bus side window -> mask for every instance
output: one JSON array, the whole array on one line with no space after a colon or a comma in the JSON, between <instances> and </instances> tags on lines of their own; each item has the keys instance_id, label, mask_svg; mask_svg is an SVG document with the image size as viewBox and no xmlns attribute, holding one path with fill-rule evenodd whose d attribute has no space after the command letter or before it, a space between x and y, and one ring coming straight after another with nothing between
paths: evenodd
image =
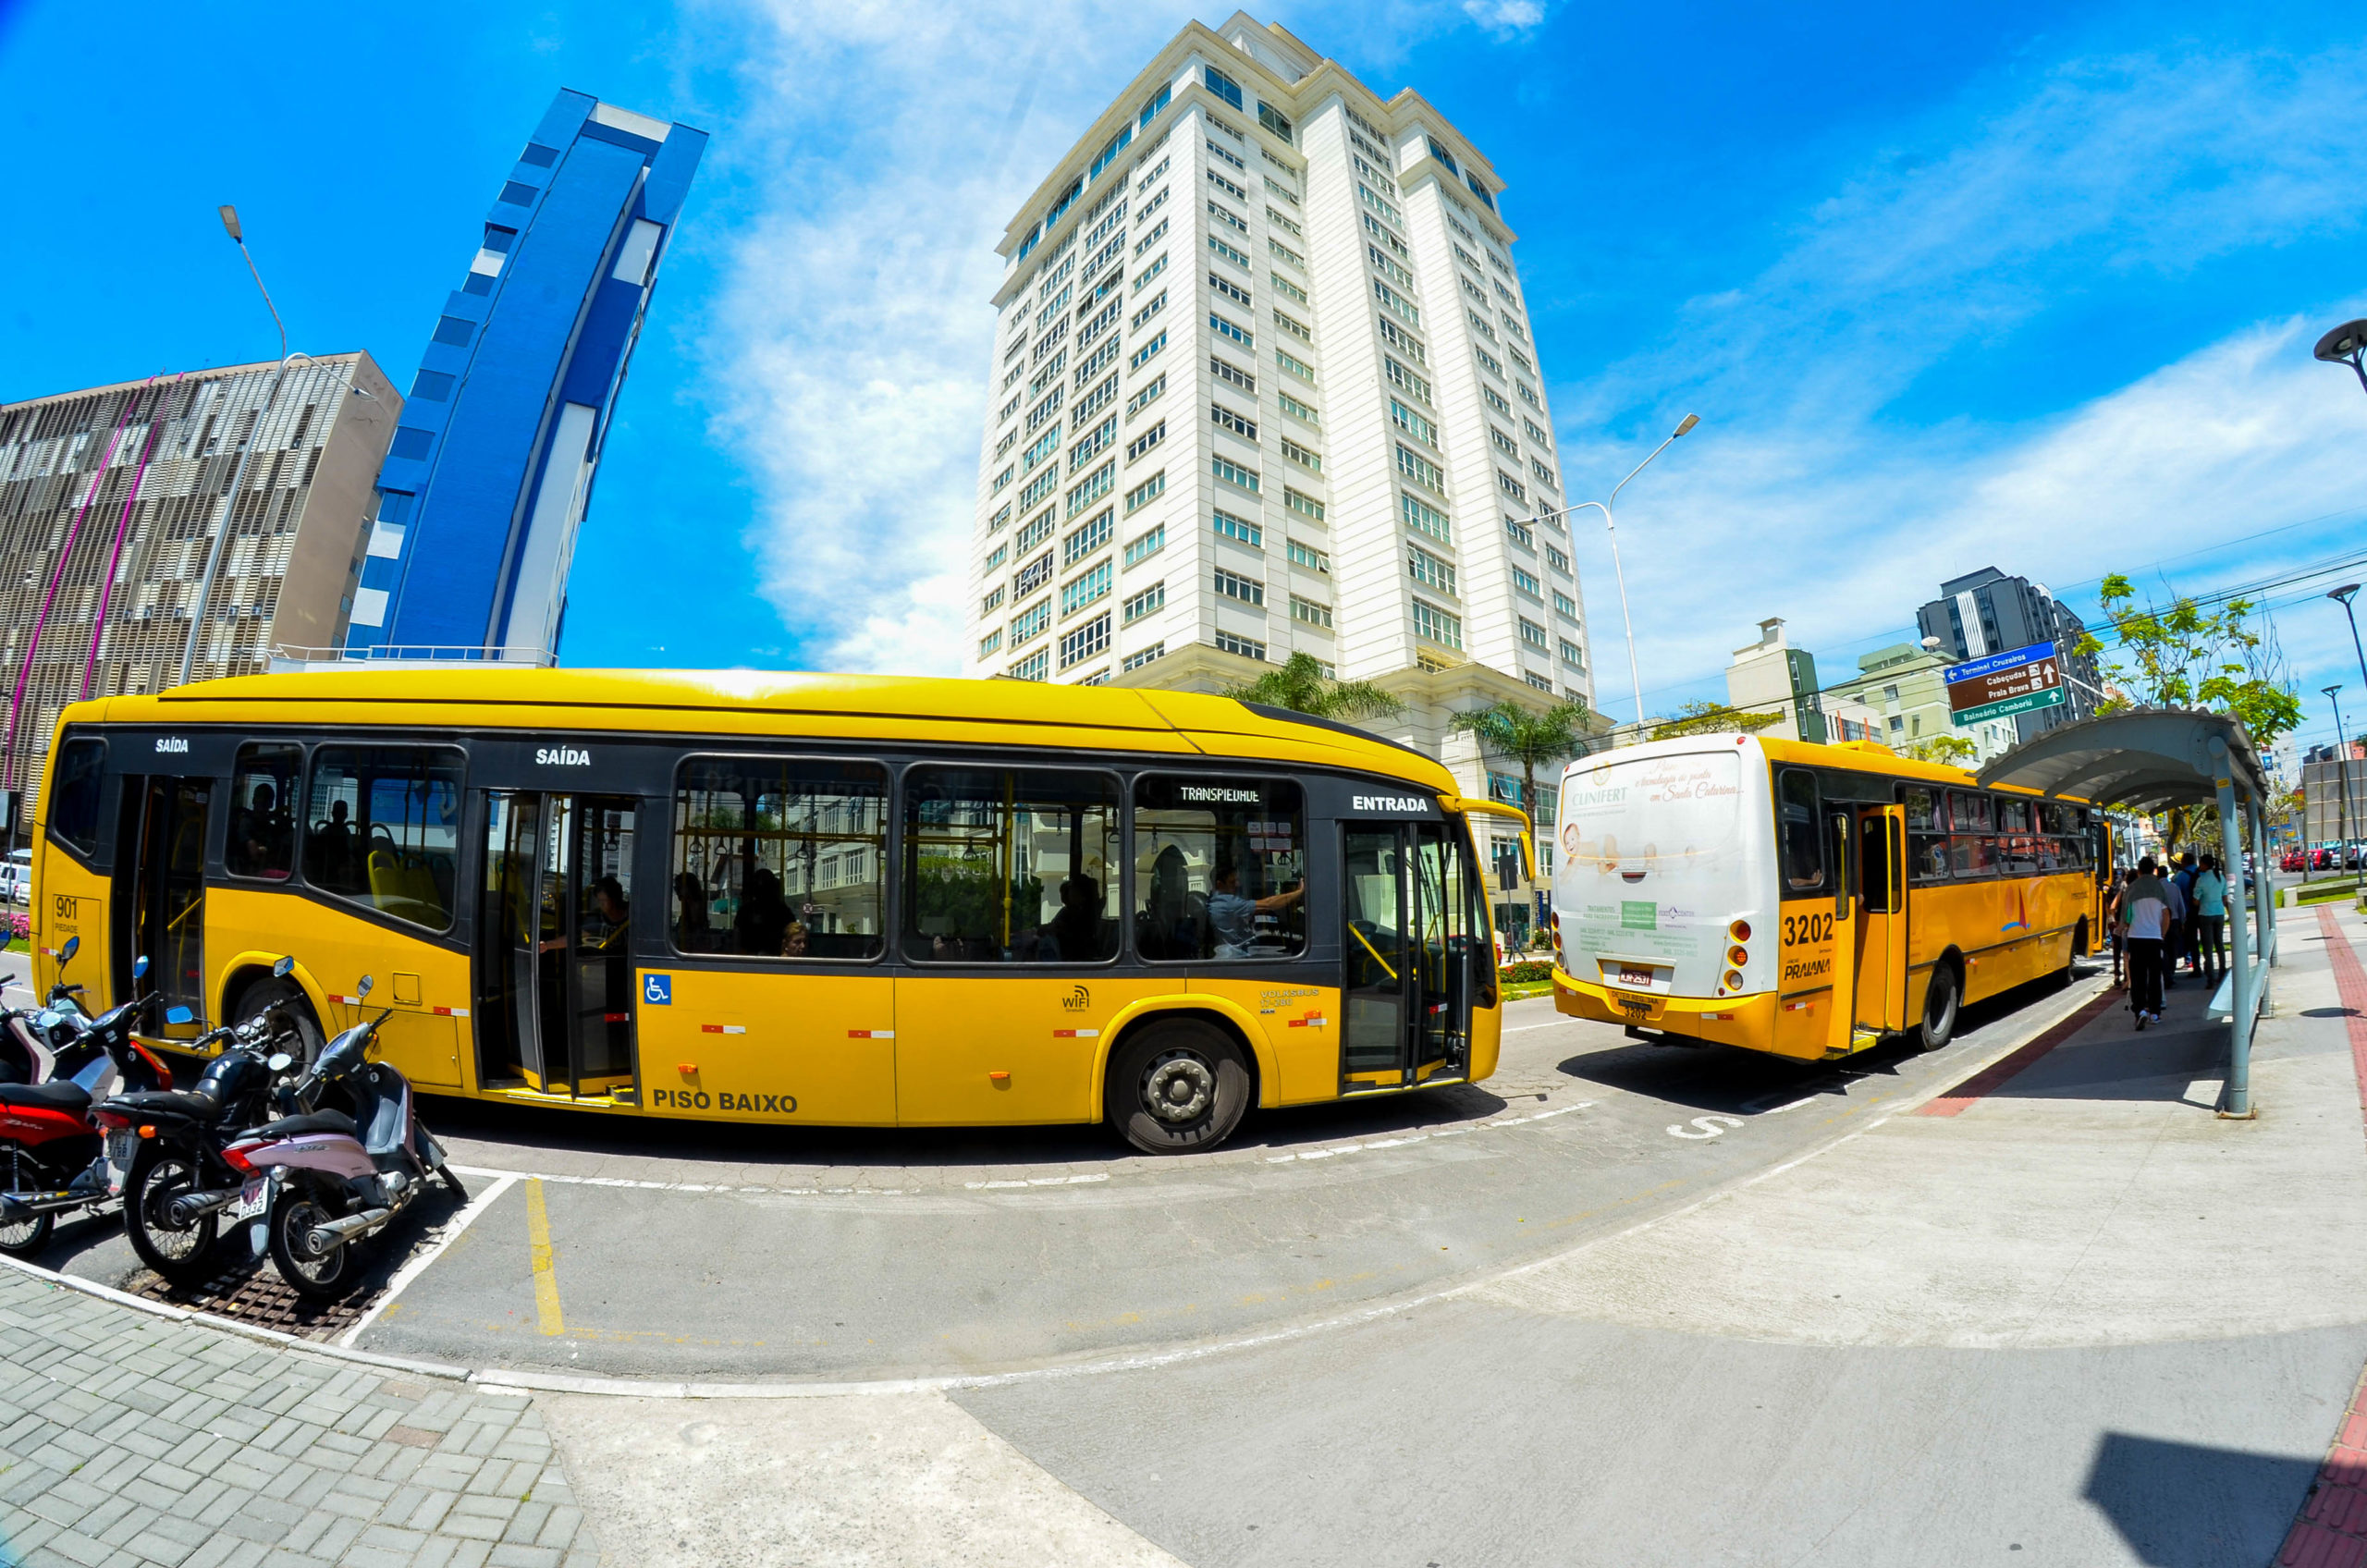
<instances>
[{"instance_id":1,"label":"bus side window","mask_svg":"<svg viewBox=\"0 0 2367 1568\"><path fill-rule=\"evenodd\" d=\"M229 832L226 846L226 868L231 875L285 881L293 871L295 839L294 815L303 755L299 746L282 743L249 743L239 748L234 765Z\"/></svg>"},{"instance_id":2,"label":"bus side window","mask_svg":"<svg viewBox=\"0 0 2367 1568\"><path fill-rule=\"evenodd\" d=\"M1825 886L1825 851L1815 777L1807 770L1793 768L1780 774L1776 803L1780 858L1785 890L1789 893L1813 892Z\"/></svg>"},{"instance_id":3,"label":"bus side window","mask_svg":"<svg viewBox=\"0 0 2367 1568\"><path fill-rule=\"evenodd\" d=\"M61 745L52 772L50 806L46 829L49 835L88 854L95 853L98 846L101 789L105 743L96 739L75 739Z\"/></svg>"},{"instance_id":4,"label":"bus side window","mask_svg":"<svg viewBox=\"0 0 2367 1568\"><path fill-rule=\"evenodd\" d=\"M1949 854L1940 790L1916 786L1906 786L1901 792L1907 829L1908 875L1918 881L1944 880L1949 875Z\"/></svg>"}]
</instances>

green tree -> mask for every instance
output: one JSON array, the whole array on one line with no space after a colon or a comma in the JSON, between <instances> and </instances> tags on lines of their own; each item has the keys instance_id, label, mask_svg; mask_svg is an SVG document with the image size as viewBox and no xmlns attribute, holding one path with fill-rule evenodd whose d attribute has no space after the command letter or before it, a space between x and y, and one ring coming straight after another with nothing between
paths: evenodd
<instances>
[{"instance_id":1,"label":"green tree","mask_svg":"<svg viewBox=\"0 0 2367 1568\"><path fill-rule=\"evenodd\" d=\"M1966 766L1977 757L1978 748L1974 742L1961 736L1944 734L1918 741L1905 748L1903 754L1913 759L1950 766Z\"/></svg>"},{"instance_id":2,"label":"green tree","mask_svg":"<svg viewBox=\"0 0 2367 1568\"><path fill-rule=\"evenodd\" d=\"M1590 710L1583 700L1564 701L1541 713L1507 699L1487 707L1455 714L1450 722L1453 730L1478 735L1484 750L1521 765L1523 775L1522 808L1534 814L1537 796L1535 776L1539 767L1552 766L1587 752L1589 742L1586 730Z\"/></svg>"},{"instance_id":3,"label":"green tree","mask_svg":"<svg viewBox=\"0 0 2367 1568\"><path fill-rule=\"evenodd\" d=\"M1252 681L1230 688L1223 694L1243 701L1334 720L1393 717L1403 712L1404 704L1372 680L1343 681L1324 675L1319 662L1307 653L1294 653L1281 668L1267 671Z\"/></svg>"},{"instance_id":4,"label":"green tree","mask_svg":"<svg viewBox=\"0 0 2367 1568\"><path fill-rule=\"evenodd\" d=\"M1770 713L1740 710L1708 700L1701 700L1680 704L1674 715L1653 727L1649 738L1655 741L1702 734L1758 731L1783 721L1784 714L1780 711Z\"/></svg>"},{"instance_id":5,"label":"green tree","mask_svg":"<svg viewBox=\"0 0 2367 1568\"><path fill-rule=\"evenodd\" d=\"M2099 596L2118 646L2109 652L2092 633L2082 638L2081 650L2098 658L2109 685L2121 689L2098 704L2106 713L2139 707L2202 708L2238 717L2262 753L2300 725L2301 712L2271 633L2255 623L2256 602L2234 597L2214 613L2188 595L2176 595L2168 606L2137 606L2137 591L2128 577L2116 573L2103 578Z\"/></svg>"}]
</instances>

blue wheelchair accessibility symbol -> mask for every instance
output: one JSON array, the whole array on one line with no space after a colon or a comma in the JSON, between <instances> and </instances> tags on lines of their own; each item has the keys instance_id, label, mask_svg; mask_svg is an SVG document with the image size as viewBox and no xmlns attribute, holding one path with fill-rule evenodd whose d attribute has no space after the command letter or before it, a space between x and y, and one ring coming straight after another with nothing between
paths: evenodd
<instances>
[{"instance_id":1,"label":"blue wheelchair accessibility symbol","mask_svg":"<svg viewBox=\"0 0 2367 1568\"><path fill-rule=\"evenodd\" d=\"M660 1006L670 1005L671 975L653 973L644 974L643 1000L645 1005Z\"/></svg>"}]
</instances>

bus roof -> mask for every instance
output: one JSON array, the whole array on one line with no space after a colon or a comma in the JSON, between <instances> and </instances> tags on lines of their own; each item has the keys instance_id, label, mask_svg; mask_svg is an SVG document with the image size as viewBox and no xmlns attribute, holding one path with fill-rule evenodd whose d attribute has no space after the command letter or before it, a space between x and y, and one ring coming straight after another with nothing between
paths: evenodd
<instances>
[{"instance_id":1,"label":"bus roof","mask_svg":"<svg viewBox=\"0 0 2367 1568\"><path fill-rule=\"evenodd\" d=\"M1723 743L1746 742L1759 746L1771 762L1876 773L1886 777L1967 790L1981 790L2091 804L2085 798L2067 795L2045 797L2043 791L2009 784L1983 786L1971 772L1950 765L1932 763L1902 755L1877 741L1812 742L1733 732L1682 737L1633 749L1648 754L1703 751ZM1570 765L1576 768L1591 762L1618 759L1628 748L1619 752L1599 753Z\"/></svg>"},{"instance_id":2,"label":"bus roof","mask_svg":"<svg viewBox=\"0 0 2367 1568\"><path fill-rule=\"evenodd\" d=\"M547 729L1034 746L1207 755L1346 768L1405 780L1451 797L1460 794L1453 775L1433 759L1381 738L1210 694L1036 682L741 670L671 671L382 666L239 677L179 686L155 695L113 697L70 705L59 727L80 724L328 724Z\"/></svg>"}]
</instances>

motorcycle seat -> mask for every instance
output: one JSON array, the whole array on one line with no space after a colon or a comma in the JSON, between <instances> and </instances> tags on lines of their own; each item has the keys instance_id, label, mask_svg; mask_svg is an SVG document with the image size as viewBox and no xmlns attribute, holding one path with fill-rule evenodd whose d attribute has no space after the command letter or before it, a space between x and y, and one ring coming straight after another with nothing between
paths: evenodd
<instances>
[{"instance_id":1,"label":"motorcycle seat","mask_svg":"<svg viewBox=\"0 0 2367 1568\"><path fill-rule=\"evenodd\" d=\"M143 1091L116 1096L107 1103L111 1109L139 1117L184 1117L198 1122L211 1122L221 1116L223 1108L213 1096L193 1092Z\"/></svg>"},{"instance_id":2,"label":"motorcycle seat","mask_svg":"<svg viewBox=\"0 0 2367 1568\"><path fill-rule=\"evenodd\" d=\"M90 1092L71 1081L53 1081L36 1084L11 1084L0 1085L0 1105L20 1106L79 1113L88 1109L91 1102Z\"/></svg>"},{"instance_id":3,"label":"motorcycle seat","mask_svg":"<svg viewBox=\"0 0 2367 1568\"><path fill-rule=\"evenodd\" d=\"M324 1110L284 1118L251 1130L243 1136L251 1138L264 1138L275 1141L306 1134L331 1133L356 1134L356 1126L350 1117L334 1110Z\"/></svg>"}]
</instances>

